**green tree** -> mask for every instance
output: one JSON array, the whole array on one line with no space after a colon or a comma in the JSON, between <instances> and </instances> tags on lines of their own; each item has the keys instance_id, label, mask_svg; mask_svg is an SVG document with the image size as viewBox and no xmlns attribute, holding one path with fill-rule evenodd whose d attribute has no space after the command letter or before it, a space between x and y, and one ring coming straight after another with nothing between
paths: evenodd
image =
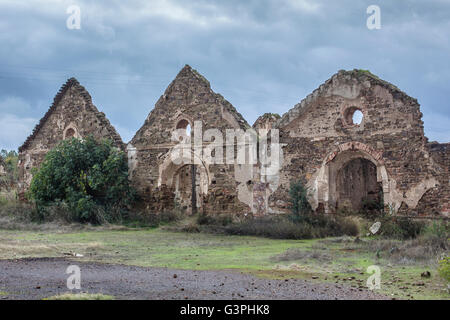
<instances>
[{"instance_id":1,"label":"green tree","mask_svg":"<svg viewBox=\"0 0 450 320\"><path fill-rule=\"evenodd\" d=\"M302 217L311 213L312 209L307 199L307 190L301 181L297 181L295 182L291 182L290 187L289 193L290 197L291 209L292 214L295 220L301 220Z\"/></svg>"},{"instance_id":2,"label":"green tree","mask_svg":"<svg viewBox=\"0 0 450 320\"><path fill-rule=\"evenodd\" d=\"M0 152L0 156L3 161L0 161L4 167L5 171L6 171L6 175L1 177L0 183L0 187L2 186L8 189L13 188L16 186L18 179L18 166L17 168L18 160L18 153L13 150L9 151L2 149Z\"/></svg>"},{"instance_id":3,"label":"green tree","mask_svg":"<svg viewBox=\"0 0 450 320\"><path fill-rule=\"evenodd\" d=\"M45 219L45 208L53 204L62 202L67 204L73 220L83 222L100 223L102 219L109 221L113 219L112 212L119 208L124 208L134 200L136 194L129 184L127 158L125 153L115 148L110 140L97 141L89 135L85 140L81 140L73 138L62 142L47 154L39 170L34 170L30 190L30 196L35 200L40 219Z\"/></svg>"}]
</instances>

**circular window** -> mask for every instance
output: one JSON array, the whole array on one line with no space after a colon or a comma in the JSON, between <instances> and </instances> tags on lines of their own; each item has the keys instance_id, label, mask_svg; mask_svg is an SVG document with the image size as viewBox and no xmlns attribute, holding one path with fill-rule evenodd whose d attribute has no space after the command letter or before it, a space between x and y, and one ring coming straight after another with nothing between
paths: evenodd
<instances>
[{"instance_id":1,"label":"circular window","mask_svg":"<svg viewBox=\"0 0 450 320\"><path fill-rule=\"evenodd\" d=\"M362 121L363 117L363 113L359 110L356 110L353 114L352 118L353 124L355 124L360 125Z\"/></svg>"},{"instance_id":2,"label":"circular window","mask_svg":"<svg viewBox=\"0 0 450 320\"><path fill-rule=\"evenodd\" d=\"M358 108L356 107L349 107L344 113L344 119L347 125L351 125L349 126L355 125L359 125L362 123L364 116L363 112Z\"/></svg>"}]
</instances>

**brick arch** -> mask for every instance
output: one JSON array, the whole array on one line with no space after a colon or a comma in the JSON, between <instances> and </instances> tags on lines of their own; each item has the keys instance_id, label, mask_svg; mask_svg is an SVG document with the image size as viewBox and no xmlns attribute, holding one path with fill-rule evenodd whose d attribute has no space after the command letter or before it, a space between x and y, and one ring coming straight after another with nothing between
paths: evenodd
<instances>
[{"instance_id":1,"label":"brick arch","mask_svg":"<svg viewBox=\"0 0 450 320\"><path fill-rule=\"evenodd\" d=\"M325 162L327 163L331 161L340 153L348 150L351 151L358 151L358 150L370 156L376 162L384 165L384 161L382 157L382 151L378 151L367 145L361 142L353 141L351 142L344 143L340 145L339 145L337 149L333 152L332 152L325 158Z\"/></svg>"},{"instance_id":2,"label":"brick arch","mask_svg":"<svg viewBox=\"0 0 450 320\"><path fill-rule=\"evenodd\" d=\"M308 182L308 186L311 191L310 196L310 202L313 208L316 209L323 206L326 213L335 212L336 198L336 185L337 173L352 160L360 158L368 160L376 166L377 170L377 181L381 182L385 204L391 203L390 185L390 181L382 156L382 152L378 151L363 143L354 141L340 145L333 151L326 156L323 161L321 166L312 179Z\"/></svg>"}]
</instances>

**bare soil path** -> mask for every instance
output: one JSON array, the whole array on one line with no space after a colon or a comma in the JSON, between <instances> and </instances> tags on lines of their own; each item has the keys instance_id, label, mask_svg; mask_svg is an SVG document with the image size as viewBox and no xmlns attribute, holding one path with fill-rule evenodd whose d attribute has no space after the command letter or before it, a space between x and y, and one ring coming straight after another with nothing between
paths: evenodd
<instances>
[{"instance_id":1,"label":"bare soil path","mask_svg":"<svg viewBox=\"0 0 450 320\"><path fill-rule=\"evenodd\" d=\"M333 299L386 299L387 297L365 290L361 290L333 283L312 283L308 281L296 279L282 280L274 280L257 278L251 275L234 271L208 271L178 270L163 268L147 268L113 264L85 263L57 258L43 258L39 259L0 260L0 299L41 299L59 294L67 293L66 281L69 276L65 272L69 265L78 265L81 270L81 292L110 294L117 299L242 299L250 300L267 299Z\"/></svg>"}]
</instances>

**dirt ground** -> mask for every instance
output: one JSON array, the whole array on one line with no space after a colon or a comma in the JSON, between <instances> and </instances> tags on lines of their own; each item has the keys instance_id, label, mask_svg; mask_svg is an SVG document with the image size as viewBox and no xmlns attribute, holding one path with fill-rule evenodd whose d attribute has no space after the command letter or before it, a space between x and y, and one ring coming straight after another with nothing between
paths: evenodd
<instances>
[{"instance_id":1,"label":"dirt ground","mask_svg":"<svg viewBox=\"0 0 450 320\"><path fill-rule=\"evenodd\" d=\"M178 270L162 268L147 268L113 264L85 263L56 258L0 260L0 299L41 299L69 292L66 286L66 282L69 275L65 273L67 266L77 264L81 270L81 292L109 294L118 299L247 299L251 300L266 299L282 300L287 299L386 299L386 297L369 291L365 289L361 291L357 289L333 283L311 283L305 280L294 279L284 280L273 280L256 278L248 274L232 271L206 271Z\"/></svg>"}]
</instances>

